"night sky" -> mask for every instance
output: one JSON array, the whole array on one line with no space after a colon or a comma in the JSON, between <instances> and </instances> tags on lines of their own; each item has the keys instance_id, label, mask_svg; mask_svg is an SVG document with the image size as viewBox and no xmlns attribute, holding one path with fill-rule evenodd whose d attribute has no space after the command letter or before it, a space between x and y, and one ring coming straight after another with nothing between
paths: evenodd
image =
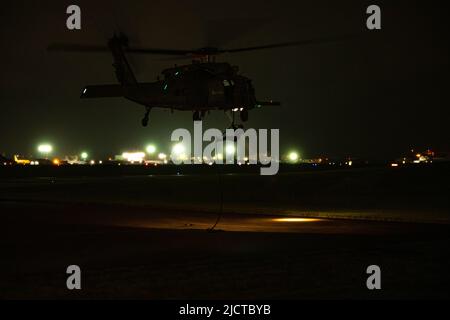
<instances>
[{"instance_id":1,"label":"night sky","mask_svg":"<svg viewBox=\"0 0 450 320\"><path fill-rule=\"evenodd\" d=\"M42 141L51 142L57 154L78 154L84 149L95 157L117 154L130 149L142 149L148 142L168 151L171 130L181 127L192 128L192 113L152 109L149 128L139 125L145 108L122 98L79 100L81 89L88 84L117 83L109 53L52 53L45 50L50 43L105 44L114 31L121 31L129 36L132 45L156 48L191 49L212 45L230 48L342 35L358 35L346 41L301 47L276 49L218 56L218 60L238 65L242 74L252 79L259 99L271 99L283 102L281 107L269 107L251 111L247 128L280 128L281 152L296 148L304 158L321 155L372 158L387 158L401 155L413 147L450 151L447 109L449 105L449 50L447 29L448 11L437 1L258 1L229 0L225 1L10 1L2 3L0 13L1 33L0 114L0 152L9 155L14 153L29 155L36 152L36 145ZM154 81L162 69L174 65L160 56L131 56L131 63L139 81ZM378 4L382 10L382 31L372 31L365 29L366 9L369 4ZM77 3L82 9L82 31L66 30L66 6ZM224 128L229 124L223 112L215 111L206 117L204 126Z\"/></svg>"}]
</instances>

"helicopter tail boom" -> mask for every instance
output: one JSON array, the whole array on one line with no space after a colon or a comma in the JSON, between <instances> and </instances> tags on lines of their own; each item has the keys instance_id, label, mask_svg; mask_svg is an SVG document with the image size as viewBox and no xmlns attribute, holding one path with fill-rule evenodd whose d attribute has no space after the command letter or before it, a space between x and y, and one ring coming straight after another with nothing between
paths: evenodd
<instances>
[{"instance_id":1,"label":"helicopter tail boom","mask_svg":"<svg viewBox=\"0 0 450 320\"><path fill-rule=\"evenodd\" d=\"M83 90L81 96L81 98L94 98L115 97L123 97L124 95L124 90L122 85L112 84L107 84L105 85L94 85L86 86Z\"/></svg>"},{"instance_id":2,"label":"helicopter tail boom","mask_svg":"<svg viewBox=\"0 0 450 320\"><path fill-rule=\"evenodd\" d=\"M281 103L280 102L269 100L271 101L257 101L256 104L257 107L264 106L281 106Z\"/></svg>"}]
</instances>

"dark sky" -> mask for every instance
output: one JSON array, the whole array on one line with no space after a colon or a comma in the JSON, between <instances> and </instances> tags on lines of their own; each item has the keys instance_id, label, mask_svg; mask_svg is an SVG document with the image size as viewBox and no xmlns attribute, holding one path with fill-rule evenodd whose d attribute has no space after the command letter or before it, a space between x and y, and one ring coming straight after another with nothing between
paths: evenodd
<instances>
[{"instance_id":1,"label":"dark sky","mask_svg":"<svg viewBox=\"0 0 450 320\"><path fill-rule=\"evenodd\" d=\"M152 141L162 148L168 147L172 130L179 127L192 128L191 112L174 112L152 109L149 128L140 127L144 107L120 98L79 100L81 88L88 84L116 83L110 54L50 53L45 50L49 44L59 42L91 44L104 44L116 29L129 35L131 43L139 46L184 49L215 45L232 48L322 37L358 34L358 38L338 43L279 49L219 56L219 61L226 61L239 66L242 73L252 79L259 99L272 99L282 101L283 107L270 107L251 111L247 127L262 128L279 128L282 152L297 148L305 158L323 154L332 156L387 157L397 156L413 147L449 151L448 118L445 111L449 106L449 52L447 28L448 14L442 2L432 1L252 1L236 0L218 1L93 1L10 1L2 3L1 14L0 133L0 152L8 154L17 153L28 155L34 153L39 142L48 141L54 145L58 154L76 154L85 149L95 156L117 154L127 149L141 148ZM154 56L133 56L132 64L139 81L154 81L161 70L173 63ZM382 30L373 32L365 29L366 7L374 2L382 8ZM66 6L77 3L82 9L82 31L66 30ZM228 124L223 112L213 112L206 119L206 126L223 128Z\"/></svg>"}]
</instances>

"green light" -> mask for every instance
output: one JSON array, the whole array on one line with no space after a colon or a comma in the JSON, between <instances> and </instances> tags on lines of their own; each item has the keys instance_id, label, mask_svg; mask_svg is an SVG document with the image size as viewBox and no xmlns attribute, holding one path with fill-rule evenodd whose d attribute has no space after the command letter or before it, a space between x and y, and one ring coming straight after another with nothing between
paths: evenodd
<instances>
[{"instance_id":1,"label":"green light","mask_svg":"<svg viewBox=\"0 0 450 320\"><path fill-rule=\"evenodd\" d=\"M168 84L165 84L163 90L167 90L168 86Z\"/></svg>"},{"instance_id":2,"label":"green light","mask_svg":"<svg viewBox=\"0 0 450 320\"><path fill-rule=\"evenodd\" d=\"M149 154L152 154L156 152L156 146L152 145L148 145L146 148L146 152Z\"/></svg>"},{"instance_id":3,"label":"green light","mask_svg":"<svg viewBox=\"0 0 450 320\"><path fill-rule=\"evenodd\" d=\"M86 152L82 152L81 154L81 158L84 160L86 160L88 157L88 153Z\"/></svg>"}]
</instances>

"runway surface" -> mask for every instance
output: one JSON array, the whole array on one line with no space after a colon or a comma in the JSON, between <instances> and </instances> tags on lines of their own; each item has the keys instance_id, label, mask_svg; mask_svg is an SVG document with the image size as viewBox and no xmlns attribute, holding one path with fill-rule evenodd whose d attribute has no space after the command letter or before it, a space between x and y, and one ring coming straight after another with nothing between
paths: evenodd
<instances>
[{"instance_id":1,"label":"runway surface","mask_svg":"<svg viewBox=\"0 0 450 320\"><path fill-rule=\"evenodd\" d=\"M399 298L448 297L448 268L450 264L447 244L450 237L449 226L338 220L277 220L284 217L275 216L224 215L214 232L207 231L215 222L216 216L208 214L169 212L113 206L75 206L7 203L3 202L0 207L2 219L2 231L1 298L129 298L152 299L220 298L227 299L252 298ZM65 284L67 265L77 264L82 268L83 278L82 290L78 292L67 291ZM382 267L382 290L377 292L366 290L366 267L373 264Z\"/></svg>"},{"instance_id":2,"label":"runway surface","mask_svg":"<svg viewBox=\"0 0 450 320\"><path fill-rule=\"evenodd\" d=\"M389 298L449 298L450 228L449 224L396 222L390 221L375 221L302 217L271 209L273 205L263 198L258 200L251 196L257 213L240 212L228 211L228 203L224 203L222 213L214 231L208 230L217 222L221 209L215 190L199 189L209 177L156 177L79 178L65 179L51 177L4 180L0 181L0 248L2 255L0 266L0 298L62 299L95 298L179 299L299 299L352 298L356 299ZM82 271L82 291L69 291L66 287L66 267L74 264L80 266ZM380 266L382 273L382 290L371 291L366 288L366 267L374 264ZM217 197L194 199L184 196L195 194L199 190ZM364 210L359 209L358 214L364 215ZM331 201L323 196L324 203ZM227 190L225 199L231 194ZM309 211L299 207L299 211Z\"/></svg>"}]
</instances>

